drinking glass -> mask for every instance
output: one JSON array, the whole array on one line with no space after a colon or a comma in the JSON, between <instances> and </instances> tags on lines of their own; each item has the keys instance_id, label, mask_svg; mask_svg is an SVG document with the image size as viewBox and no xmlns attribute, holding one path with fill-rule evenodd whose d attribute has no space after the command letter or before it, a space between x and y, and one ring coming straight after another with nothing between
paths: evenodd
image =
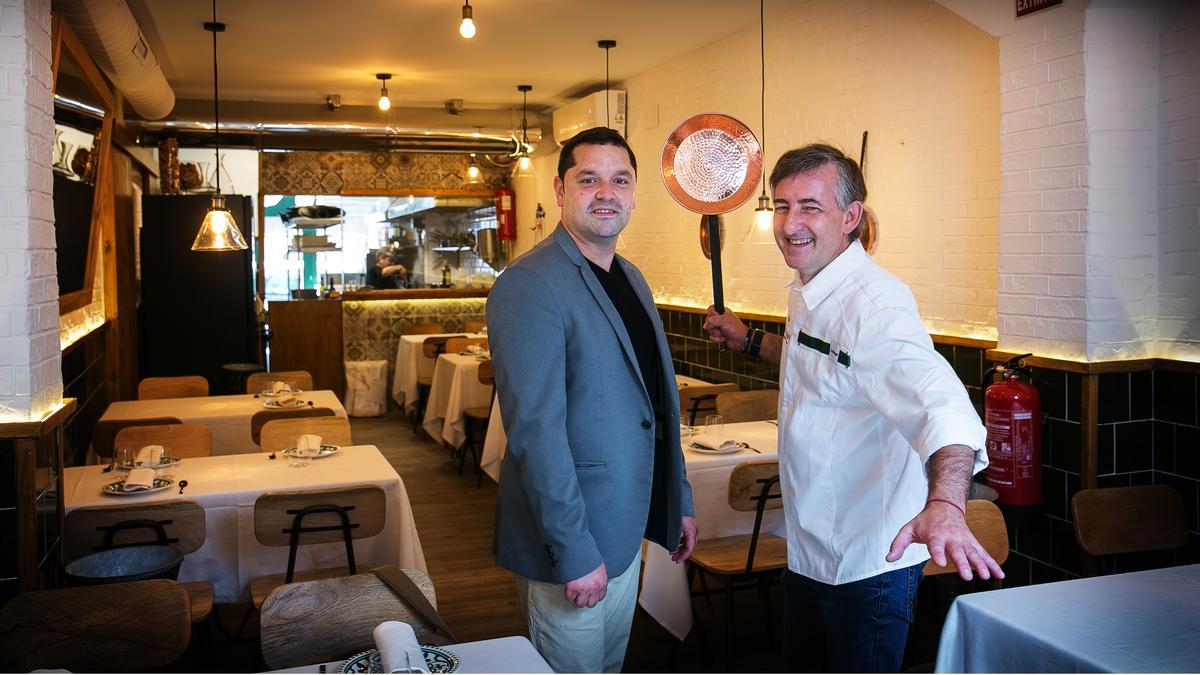
<instances>
[{"instance_id":1,"label":"drinking glass","mask_svg":"<svg viewBox=\"0 0 1200 675\"><path fill-rule=\"evenodd\" d=\"M309 466L311 462L310 458L306 456L302 456L298 454L288 454L288 468L301 469Z\"/></svg>"},{"instance_id":2,"label":"drinking glass","mask_svg":"<svg viewBox=\"0 0 1200 675\"><path fill-rule=\"evenodd\" d=\"M113 459L115 467L119 470L132 469L137 455L137 451L131 448L119 448L114 450L114 457Z\"/></svg>"},{"instance_id":3,"label":"drinking glass","mask_svg":"<svg viewBox=\"0 0 1200 675\"><path fill-rule=\"evenodd\" d=\"M704 434L714 434L720 437L724 435L724 421L723 416L715 414L705 416Z\"/></svg>"}]
</instances>

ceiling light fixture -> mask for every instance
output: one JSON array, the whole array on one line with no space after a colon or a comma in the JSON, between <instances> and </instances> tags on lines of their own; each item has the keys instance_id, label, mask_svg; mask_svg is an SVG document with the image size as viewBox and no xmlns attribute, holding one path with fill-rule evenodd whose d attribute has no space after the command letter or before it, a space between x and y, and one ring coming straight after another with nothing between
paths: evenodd
<instances>
[{"instance_id":1,"label":"ceiling light fixture","mask_svg":"<svg viewBox=\"0 0 1200 675\"><path fill-rule=\"evenodd\" d=\"M764 158L762 180L762 191L750 226L743 238L743 243L767 244L774 243L774 233L773 229L774 211L771 199L767 196L766 185L766 163ZM765 4L765 0L760 0L760 137L765 159Z\"/></svg>"},{"instance_id":2,"label":"ceiling light fixture","mask_svg":"<svg viewBox=\"0 0 1200 675\"><path fill-rule=\"evenodd\" d=\"M462 20L459 27L459 33L462 38L467 39L473 38L476 34L476 27L473 20L473 9L469 4L469 0L465 0L465 3L462 8Z\"/></svg>"},{"instance_id":3,"label":"ceiling light fixture","mask_svg":"<svg viewBox=\"0 0 1200 675\"><path fill-rule=\"evenodd\" d=\"M233 251L246 250L248 245L230 211L226 208L220 185L219 97L217 59L217 33L225 31L225 25L216 21L216 0L212 0L213 22L204 22L204 29L213 34L213 74L214 140L216 159L216 192L213 196L210 208L204 218L200 229L191 247L192 251Z\"/></svg>"},{"instance_id":4,"label":"ceiling light fixture","mask_svg":"<svg viewBox=\"0 0 1200 675\"><path fill-rule=\"evenodd\" d=\"M532 161L529 155L529 149L527 137L527 93L532 90L532 85L518 85L517 88L523 95L521 133L521 148L513 174L513 178L529 178L534 176Z\"/></svg>"},{"instance_id":5,"label":"ceiling light fixture","mask_svg":"<svg viewBox=\"0 0 1200 675\"><path fill-rule=\"evenodd\" d=\"M390 73L379 73L374 76L381 81L381 90L379 99L377 105L381 111L386 111L390 109L391 104L386 83L392 77Z\"/></svg>"},{"instance_id":6,"label":"ceiling light fixture","mask_svg":"<svg viewBox=\"0 0 1200 675\"><path fill-rule=\"evenodd\" d=\"M470 159L466 174L466 178L465 183L468 185L479 185L483 183L482 174L477 162L475 153L470 153Z\"/></svg>"},{"instance_id":7,"label":"ceiling light fixture","mask_svg":"<svg viewBox=\"0 0 1200 675\"><path fill-rule=\"evenodd\" d=\"M609 73L609 50L617 45L616 40L599 40L597 45L605 51L605 92L606 122L606 127L611 128L610 107L610 99L609 92L610 88Z\"/></svg>"}]
</instances>

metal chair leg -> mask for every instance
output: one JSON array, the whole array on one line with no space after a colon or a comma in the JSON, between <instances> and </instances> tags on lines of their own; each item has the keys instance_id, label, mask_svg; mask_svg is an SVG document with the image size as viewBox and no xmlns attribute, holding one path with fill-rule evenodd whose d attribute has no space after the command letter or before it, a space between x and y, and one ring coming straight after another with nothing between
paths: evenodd
<instances>
[{"instance_id":1,"label":"metal chair leg","mask_svg":"<svg viewBox=\"0 0 1200 675\"><path fill-rule=\"evenodd\" d=\"M773 626L772 609L770 593L770 579L767 575L760 578L760 592L764 605L767 630L768 646L771 651L775 651L775 631Z\"/></svg>"},{"instance_id":2,"label":"metal chair leg","mask_svg":"<svg viewBox=\"0 0 1200 675\"><path fill-rule=\"evenodd\" d=\"M733 577L726 577L726 584L725 593L726 599L727 649L726 657L728 668L728 672L734 672L734 622L733 618L734 600L733 589L734 591L734 581Z\"/></svg>"}]
</instances>

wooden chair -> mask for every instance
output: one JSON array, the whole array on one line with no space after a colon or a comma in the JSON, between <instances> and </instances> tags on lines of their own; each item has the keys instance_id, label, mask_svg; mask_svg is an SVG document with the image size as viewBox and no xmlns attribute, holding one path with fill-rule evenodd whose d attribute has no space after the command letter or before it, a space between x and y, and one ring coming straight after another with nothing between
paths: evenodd
<instances>
[{"instance_id":1,"label":"wooden chair","mask_svg":"<svg viewBox=\"0 0 1200 675\"><path fill-rule=\"evenodd\" d=\"M1079 490L1071 499L1077 542L1085 552L1094 556L1105 556L1144 552L1163 551L1178 548L1187 543L1187 520L1182 500L1176 490L1166 485L1146 485L1141 486Z\"/></svg>"},{"instance_id":2,"label":"wooden chair","mask_svg":"<svg viewBox=\"0 0 1200 675\"><path fill-rule=\"evenodd\" d=\"M406 335L435 334L446 332L442 324L435 322L430 323L414 323L403 327L402 334Z\"/></svg>"},{"instance_id":3,"label":"wooden chair","mask_svg":"<svg viewBox=\"0 0 1200 675\"><path fill-rule=\"evenodd\" d=\"M734 383L723 383L710 385L678 387L678 392L680 404L680 419L689 425L697 425L697 418L702 423L704 418L699 414L716 413L715 399L721 393L740 391L738 385Z\"/></svg>"},{"instance_id":4,"label":"wooden chair","mask_svg":"<svg viewBox=\"0 0 1200 675\"><path fill-rule=\"evenodd\" d=\"M432 376L418 376L417 381L418 395L416 404L414 408L413 433L422 433L422 425L429 394L432 384ZM422 342L422 353L424 358L436 361L439 355L445 352L447 342L453 337L466 337L464 336L450 336L440 335L427 338Z\"/></svg>"},{"instance_id":5,"label":"wooden chair","mask_svg":"<svg viewBox=\"0 0 1200 675\"><path fill-rule=\"evenodd\" d=\"M995 503L982 499L972 499L967 501L966 516L968 527L985 550L998 564L1003 564L1009 555L1009 541L1005 521L1002 513ZM928 577L946 574L957 574L957 569L950 560L946 566L939 566L931 558L924 567L924 576Z\"/></svg>"},{"instance_id":6,"label":"wooden chair","mask_svg":"<svg viewBox=\"0 0 1200 675\"><path fill-rule=\"evenodd\" d=\"M489 347L487 338L470 338L458 336L449 339L446 343L444 349L444 353L452 354L456 354L464 352L468 346L474 345L480 347L485 350Z\"/></svg>"},{"instance_id":7,"label":"wooden chair","mask_svg":"<svg viewBox=\"0 0 1200 675\"><path fill-rule=\"evenodd\" d=\"M464 323L464 331L470 333L481 333L485 331L486 327L486 321L466 320Z\"/></svg>"},{"instance_id":8,"label":"wooden chair","mask_svg":"<svg viewBox=\"0 0 1200 675\"><path fill-rule=\"evenodd\" d=\"M261 433L260 451L271 452L296 447L299 437L306 434L315 434L321 436L322 443L332 445L353 445L350 423L348 419L338 416L271 420L262 426Z\"/></svg>"},{"instance_id":9,"label":"wooden chair","mask_svg":"<svg viewBox=\"0 0 1200 675\"><path fill-rule=\"evenodd\" d=\"M147 426L178 425L183 424L180 419L173 417L157 417L153 418L102 420L98 421L93 428L91 444L96 455L104 462L110 462L113 456L113 449L116 435L123 429L131 427Z\"/></svg>"},{"instance_id":10,"label":"wooden chair","mask_svg":"<svg viewBox=\"0 0 1200 675\"><path fill-rule=\"evenodd\" d=\"M147 445L162 445L167 456L183 458L206 457L212 455L212 433L204 424L186 423L176 424L152 425L125 427L118 431L113 442L113 447L138 449Z\"/></svg>"},{"instance_id":11,"label":"wooden chair","mask_svg":"<svg viewBox=\"0 0 1200 675\"><path fill-rule=\"evenodd\" d=\"M752 391L721 393L716 400L716 412L723 417L725 423L733 423L770 420L777 419L779 390L757 390Z\"/></svg>"},{"instance_id":12,"label":"wooden chair","mask_svg":"<svg viewBox=\"0 0 1200 675\"><path fill-rule=\"evenodd\" d=\"M268 390L273 382L280 381L288 383L292 388L302 391L313 391L313 382L311 374L306 371L275 371L255 373L247 377L246 394L259 394Z\"/></svg>"},{"instance_id":13,"label":"wooden chair","mask_svg":"<svg viewBox=\"0 0 1200 675\"><path fill-rule=\"evenodd\" d=\"M755 583L762 598L768 623L768 636L772 636L769 585L772 576L780 575L787 566L786 540L775 535L760 533L765 511L782 508L778 460L750 460L737 465L729 477L727 502L734 511L755 512L755 521L751 534L711 539L701 538L688 562L689 589L696 570L700 571L705 596L708 592L703 577L707 574L725 582L727 634L727 658L732 669L734 649L733 593L737 582L748 580Z\"/></svg>"},{"instance_id":14,"label":"wooden chair","mask_svg":"<svg viewBox=\"0 0 1200 675\"><path fill-rule=\"evenodd\" d=\"M196 551L204 544L206 537L206 519L204 507L196 501L183 499L162 502L77 508L66 514L64 522L63 553L70 561L95 552L118 547L166 543L185 555ZM211 613L214 595L213 585L208 582L188 582L179 584L188 593L192 622L196 624L207 619Z\"/></svg>"},{"instance_id":15,"label":"wooden chair","mask_svg":"<svg viewBox=\"0 0 1200 675\"><path fill-rule=\"evenodd\" d=\"M488 406L469 407L463 410L463 416L465 435L465 442L461 452L458 473L462 474L466 453L470 451L477 478L477 487L481 487L483 471L480 465L483 447L491 412L496 394L494 386L493 362L489 359L480 363L478 371L478 381L483 385L492 387L492 392Z\"/></svg>"},{"instance_id":16,"label":"wooden chair","mask_svg":"<svg viewBox=\"0 0 1200 675\"><path fill-rule=\"evenodd\" d=\"M384 491L376 485L358 485L333 489L269 492L259 496L254 506L254 530L256 539L262 546L289 546L287 573L261 577L251 581L250 590L253 607L259 610L270 593L284 584L357 574L352 539L373 537L384 528L386 517L386 499ZM346 547L347 566L296 572L295 567L299 545L342 541Z\"/></svg>"},{"instance_id":17,"label":"wooden chair","mask_svg":"<svg viewBox=\"0 0 1200 675\"><path fill-rule=\"evenodd\" d=\"M165 399L197 397L205 397L209 395L209 385L207 380L200 376L182 376L178 377L151 377L142 379L138 385L138 400Z\"/></svg>"},{"instance_id":18,"label":"wooden chair","mask_svg":"<svg viewBox=\"0 0 1200 675\"><path fill-rule=\"evenodd\" d=\"M303 407L305 408L271 410L265 409L254 414L251 419L251 437L253 442L261 447L261 434L263 426L272 420L336 416L332 409L321 407Z\"/></svg>"},{"instance_id":19,"label":"wooden chair","mask_svg":"<svg viewBox=\"0 0 1200 675\"><path fill-rule=\"evenodd\" d=\"M171 580L148 580L138 582L67 588L25 593L12 599L0 611L0 662L9 672L26 672L36 669L62 669L73 672L147 672L172 664L184 654L190 639L191 625L188 595L180 585Z\"/></svg>"},{"instance_id":20,"label":"wooden chair","mask_svg":"<svg viewBox=\"0 0 1200 675\"><path fill-rule=\"evenodd\" d=\"M263 658L269 668L281 669L342 659L375 647L373 631L378 624L391 619L411 624L419 641L433 632L387 585L374 574L364 574L296 583L278 587L266 599L261 608L260 633ZM405 573L436 609L436 601L432 580L421 570L405 569Z\"/></svg>"}]
</instances>

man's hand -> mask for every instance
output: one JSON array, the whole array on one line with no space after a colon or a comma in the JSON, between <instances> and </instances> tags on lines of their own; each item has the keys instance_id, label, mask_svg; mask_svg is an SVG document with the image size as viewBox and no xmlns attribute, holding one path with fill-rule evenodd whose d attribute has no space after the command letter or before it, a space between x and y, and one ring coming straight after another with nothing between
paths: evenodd
<instances>
[{"instance_id":1,"label":"man's hand","mask_svg":"<svg viewBox=\"0 0 1200 675\"><path fill-rule=\"evenodd\" d=\"M709 334L711 341L717 344L730 343L736 348L740 348L745 339L748 329L732 311L727 308L724 314L717 314L715 306L709 305L708 313L702 328Z\"/></svg>"},{"instance_id":2,"label":"man's hand","mask_svg":"<svg viewBox=\"0 0 1200 675\"><path fill-rule=\"evenodd\" d=\"M599 567L583 577L566 583L564 589L564 596L567 601L573 603L580 608L584 607L593 608L604 598L607 592L608 579L605 566L602 562Z\"/></svg>"},{"instance_id":3,"label":"man's hand","mask_svg":"<svg viewBox=\"0 0 1200 675\"><path fill-rule=\"evenodd\" d=\"M694 550L698 537L698 528L694 517L684 516L682 518L680 542L678 546L671 554L672 561L678 564L687 560Z\"/></svg>"},{"instance_id":4,"label":"man's hand","mask_svg":"<svg viewBox=\"0 0 1200 675\"><path fill-rule=\"evenodd\" d=\"M963 513L950 504L939 501L930 501L917 516L903 526L893 541L886 560L891 563L901 558L906 548L913 543L925 543L935 563L940 566L947 566L947 560L952 561L963 580L969 581L973 578L972 567L976 570L981 578L986 580L994 576L1001 579L1005 576L1002 569L978 542L970 531Z\"/></svg>"}]
</instances>

